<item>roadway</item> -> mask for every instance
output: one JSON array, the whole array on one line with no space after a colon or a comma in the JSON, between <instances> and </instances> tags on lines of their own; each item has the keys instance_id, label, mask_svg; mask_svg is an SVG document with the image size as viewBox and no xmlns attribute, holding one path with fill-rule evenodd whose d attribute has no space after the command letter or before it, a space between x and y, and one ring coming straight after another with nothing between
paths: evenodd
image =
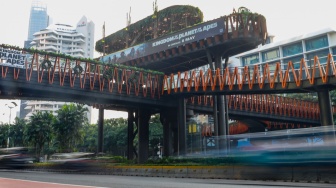
<instances>
[{"instance_id":1,"label":"roadway","mask_svg":"<svg viewBox=\"0 0 336 188\"><path fill-rule=\"evenodd\" d=\"M52 172L19 171L9 170L0 170L0 188L31 188L35 187L58 188L82 188L101 187L124 188L167 188L205 188L203 187L212 188L255 188L260 187L267 188L282 187L291 188L318 187L322 188L335 187L335 184L310 183L294 182L272 181L258 181L236 180L210 179L175 178L150 177L128 176L101 175L77 174L64 174Z\"/></svg>"}]
</instances>

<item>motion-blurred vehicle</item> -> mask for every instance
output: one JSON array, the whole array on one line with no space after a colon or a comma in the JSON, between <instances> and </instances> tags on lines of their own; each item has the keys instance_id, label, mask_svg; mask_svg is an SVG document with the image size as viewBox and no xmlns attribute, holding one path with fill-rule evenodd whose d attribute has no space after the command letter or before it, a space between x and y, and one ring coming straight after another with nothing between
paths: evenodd
<instances>
[{"instance_id":1,"label":"motion-blurred vehicle","mask_svg":"<svg viewBox=\"0 0 336 188\"><path fill-rule=\"evenodd\" d=\"M0 168L26 168L30 167L33 163L35 159L35 158L31 156L28 152L28 148L22 147L14 147L12 148L1 148L0 151Z\"/></svg>"},{"instance_id":2,"label":"motion-blurred vehicle","mask_svg":"<svg viewBox=\"0 0 336 188\"><path fill-rule=\"evenodd\" d=\"M94 156L94 153L74 152L72 153L59 153L53 154L50 158L49 162L53 163L57 166L56 167L67 170L89 170L92 165L92 161L94 160L90 159Z\"/></svg>"}]
</instances>

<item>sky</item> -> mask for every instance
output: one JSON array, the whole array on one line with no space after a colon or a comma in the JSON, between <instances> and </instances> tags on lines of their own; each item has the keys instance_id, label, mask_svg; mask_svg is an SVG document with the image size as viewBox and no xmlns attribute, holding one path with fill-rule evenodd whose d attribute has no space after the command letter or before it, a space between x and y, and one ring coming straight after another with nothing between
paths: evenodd
<instances>
[{"instance_id":1,"label":"sky","mask_svg":"<svg viewBox=\"0 0 336 188\"><path fill-rule=\"evenodd\" d=\"M269 35L275 36L274 42L284 40L326 28L336 28L335 13L335 9L336 1L332 0L306 1L308 0L157 0L158 9L160 10L173 5L191 5L200 8L204 16L204 21L215 19L232 13L233 9L237 9L240 7L246 7L252 12L265 16ZM106 36L126 27L126 16L130 11L131 19L131 24L146 17L153 13L153 3L156 0L92 0L39 0L47 6L48 13L54 23L61 23L75 26L83 15L94 22L95 26L95 41L102 39L102 27L104 23ZM0 33L0 44L8 44L23 47L24 42L28 36L28 30L30 10L33 0L1 0L2 3L0 13L1 24ZM0 122L9 122L9 108L4 104L9 104L14 101L0 100ZM126 117L125 113L110 112L105 112L105 118L112 117ZM11 115L13 120L19 107L14 107ZM94 109L95 119L98 112ZM96 53L95 58L101 54ZM21 101L16 101L18 105Z\"/></svg>"}]
</instances>

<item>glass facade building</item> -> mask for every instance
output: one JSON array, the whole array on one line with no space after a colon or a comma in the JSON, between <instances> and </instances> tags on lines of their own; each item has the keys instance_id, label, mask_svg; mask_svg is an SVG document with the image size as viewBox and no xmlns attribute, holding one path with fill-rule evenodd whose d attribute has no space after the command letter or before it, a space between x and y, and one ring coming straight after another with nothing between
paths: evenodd
<instances>
[{"instance_id":1,"label":"glass facade building","mask_svg":"<svg viewBox=\"0 0 336 188\"><path fill-rule=\"evenodd\" d=\"M33 34L41 30L46 28L49 24L49 17L47 13L47 6L43 4L44 3L38 1L34 1L32 4L30 14L29 24L28 33L28 37L24 44L25 49L26 48L28 48L31 46L30 44L32 41L34 37Z\"/></svg>"},{"instance_id":2,"label":"glass facade building","mask_svg":"<svg viewBox=\"0 0 336 188\"><path fill-rule=\"evenodd\" d=\"M336 30L329 28L327 28L316 32L310 33L279 42L271 43L264 45L252 50L234 56L240 60L240 66L251 66L260 65L261 70L263 64L268 63L272 72L272 67L275 68L276 63L280 63L282 69L287 69L288 65L288 62L292 62L295 70L300 68L300 63L302 59L308 63L308 65L314 63L314 57L317 56L321 65L326 63L328 54L333 54L334 60L336 57Z\"/></svg>"}]
</instances>

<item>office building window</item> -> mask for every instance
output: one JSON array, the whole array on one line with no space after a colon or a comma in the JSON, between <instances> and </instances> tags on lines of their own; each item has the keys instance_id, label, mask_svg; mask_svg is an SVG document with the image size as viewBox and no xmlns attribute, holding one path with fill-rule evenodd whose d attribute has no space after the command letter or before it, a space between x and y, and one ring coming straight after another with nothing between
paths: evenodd
<instances>
[{"instance_id":1,"label":"office building window","mask_svg":"<svg viewBox=\"0 0 336 188\"><path fill-rule=\"evenodd\" d=\"M259 56L258 54L254 54L246 57L243 57L242 60L243 66L247 66L258 63L259 61Z\"/></svg>"},{"instance_id":2,"label":"office building window","mask_svg":"<svg viewBox=\"0 0 336 188\"><path fill-rule=\"evenodd\" d=\"M277 59L280 57L279 49L275 49L265 52L263 52L262 55L263 62L272 60Z\"/></svg>"},{"instance_id":3,"label":"office building window","mask_svg":"<svg viewBox=\"0 0 336 188\"><path fill-rule=\"evenodd\" d=\"M329 50L327 49L325 50L323 50L307 54L307 64L309 65L313 65L314 63L314 57L316 56L318 57L319 61L321 64L325 64L327 60L327 57L329 53Z\"/></svg>"},{"instance_id":4,"label":"office building window","mask_svg":"<svg viewBox=\"0 0 336 188\"><path fill-rule=\"evenodd\" d=\"M285 46L282 48L283 52L283 57L285 57L295 55L303 52L302 43L300 42L298 43L293 44L286 46Z\"/></svg>"},{"instance_id":5,"label":"office building window","mask_svg":"<svg viewBox=\"0 0 336 188\"><path fill-rule=\"evenodd\" d=\"M336 60L336 47L335 47L333 48L332 49L333 59Z\"/></svg>"},{"instance_id":6,"label":"office building window","mask_svg":"<svg viewBox=\"0 0 336 188\"><path fill-rule=\"evenodd\" d=\"M275 61L273 62L268 63L269 69L271 74L274 73L275 69L276 69L276 65L281 63L279 61Z\"/></svg>"},{"instance_id":7,"label":"office building window","mask_svg":"<svg viewBox=\"0 0 336 188\"><path fill-rule=\"evenodd\" d=\"M306 51L309 51L319 49L325 47L329 46L328 45L328 40L327 36L323 36L321 37L316 38L309 40L305 41L306 45Z\"/></svg>"},{"instance_id":8,"label":"office building window","mask_svg":"<svg viewBox=\"0 0 336 188\"><path fill-rule=\"evenodd\" d=\"M302 60L303 56L301 55L293 57L290 58L287 58L283 60L284 68L286 70L287 70L288 62L292 61L291 62L293 63L294 69L299 69L300 67L301 58Z\"/></svg>"}]
</instances>

